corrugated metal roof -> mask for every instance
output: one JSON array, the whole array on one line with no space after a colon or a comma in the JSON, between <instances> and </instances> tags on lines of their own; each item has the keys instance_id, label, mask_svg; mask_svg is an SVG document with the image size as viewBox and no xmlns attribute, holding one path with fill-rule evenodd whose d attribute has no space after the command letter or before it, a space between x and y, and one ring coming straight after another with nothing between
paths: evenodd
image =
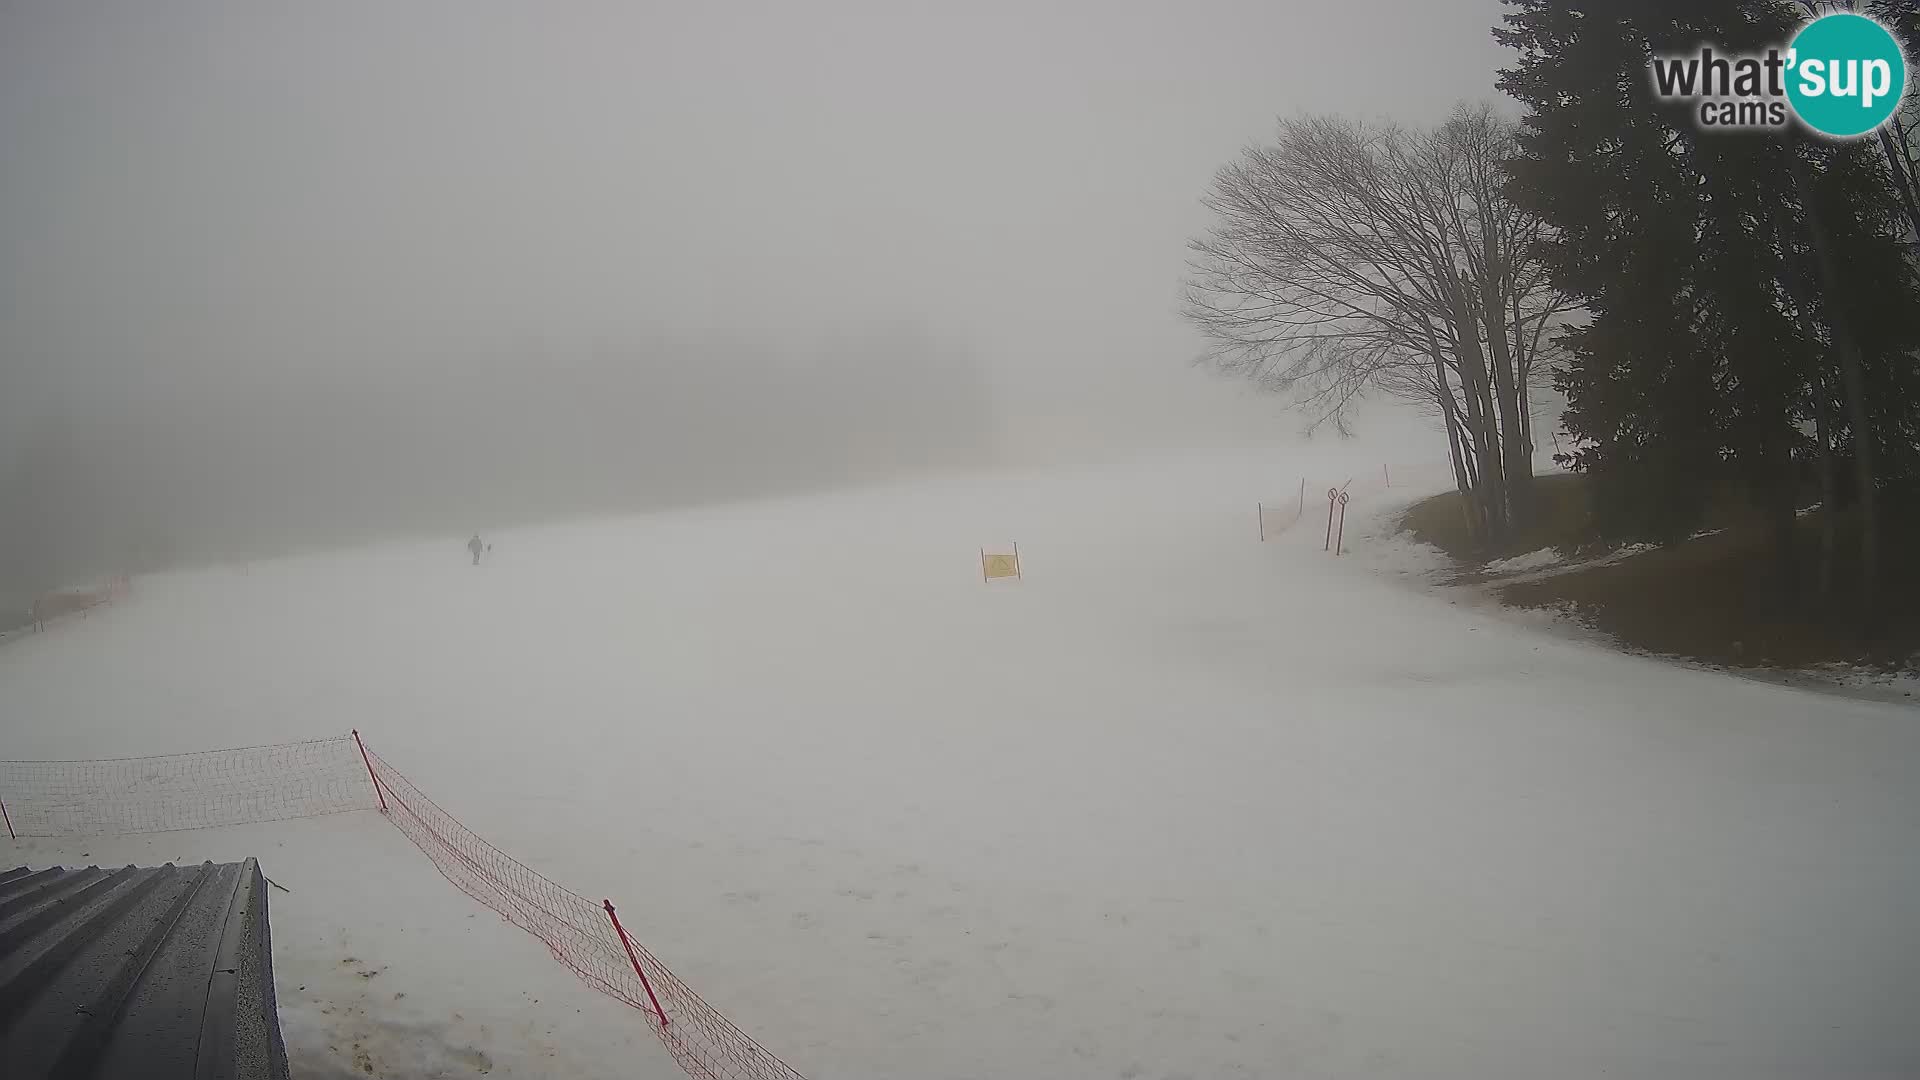
<instances>
[{"instance_id":1,"label":"corrugated metal roof","mask_svg":"<svg viewBox=\"0 0 1920 1080\"><path fill-rule=\"evenodd\" d=\"M265 882L254 859L239 863L104 870L97 867L0 870L0 1075L10 1080L134 1076L156 1080L284 1080L288 1075L273 989Z\"/></svg>"}]
</instances>

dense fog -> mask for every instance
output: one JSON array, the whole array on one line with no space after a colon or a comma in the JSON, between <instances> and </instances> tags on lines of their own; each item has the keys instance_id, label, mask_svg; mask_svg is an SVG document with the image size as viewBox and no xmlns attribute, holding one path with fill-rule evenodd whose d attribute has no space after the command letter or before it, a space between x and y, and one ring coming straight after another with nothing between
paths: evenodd
<instances>
[{"instance_id":1,"label":"dense fog","mask_svg":"<svg viewBox=\"0 0 1920 1080\"><path fill-rule=\"evenodd\" d=\"M86 578L405 533L464 534L512 522L861 481L900 472L1269 437L1288 425L1272 402L1192 370L1199 340L1177 315L1184 243L1206 219L1198 200L1218 164L1292 110L1337 108L1425 117L1492 90L1486 20L1423 4L1341 13L1315 5L1228 3L1137 11L1098 5L840 3L716 9L669 5L452 3L262 6L196 0L165 5L28 3L0 6L0 542L0 604ZM1378 41L1395 79L1358 79L1327 64L1319 42L1333 35Z\"/></svg>"},{"instance_id":2,"label":"dense fog","mask_svg":"<svg viewBox=\"0 0 1920 1080\"><path fill-rule=\"evenodd\" d=\"M83 424L38 416L28 426L2 495L11 512L4 559L25 586L95 573L248 557L294 548L361 539L376 532L468 531L557 515L648 507L866 480L913 469L983 460L992 450L989 392L972 357L909 331L884 330L800 343L777 352L745 342L663 339L643 346L572 353L528 364L520 355L465 356L457 371L429 374L399 364L376 380L260 389L243 397L171 396L134 408L90 413Z\"/></svg>"}]
</instances>

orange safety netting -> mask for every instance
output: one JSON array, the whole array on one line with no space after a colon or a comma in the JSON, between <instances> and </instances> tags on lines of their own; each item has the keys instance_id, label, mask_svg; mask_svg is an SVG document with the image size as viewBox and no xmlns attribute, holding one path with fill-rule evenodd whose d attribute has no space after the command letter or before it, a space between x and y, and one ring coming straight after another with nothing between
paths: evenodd
<instances>
[{"instance_id":1,"label":"orange safety netting","mask_svg":"<svg viewBox=\"0 0 1920 1080\"><path fill-rule=\"evenodd\" d=\"M457 887L545 943L554 957L594 988L641 1011L681 1067L696 1080L802 1080L800 1075L736 1027L616 925L610 903L593 901L546 878L472 833L370 749L367 757L384 793L389 817Z\"/></svg>"},{"instance_id":2,"label":"orange safety netting","mask_svg":"<svg viewBox=\"0 0 1920 1080\"><path fill-rule=\"evenodd\" d=\"M621 927L611 901L595 902L539 874L474 834L383 759L350 736L296 743L151 757L65 761L0 761L0 805L11 836L41 836L143 833L243 824L358 810L381 809L455 886L544 943L554 957L593 988L638 1010L682 1069L696 1080L805 1080L798 1073L727 1020Z\"/></svg>"},{"instance_id":3,"label":"orange safety netting","mask_svg":"<svg viewBox=\"0 0 1920 1080\"><path fill-rule=\"evenodd\" d=\"M160 756L70 761L0 761L0 797L12 832L19 836L52 836L78 834L138 834L204 828L305 817L375 807L375 797L351 736L292 743Z\"/></svg>"}]
</instances>

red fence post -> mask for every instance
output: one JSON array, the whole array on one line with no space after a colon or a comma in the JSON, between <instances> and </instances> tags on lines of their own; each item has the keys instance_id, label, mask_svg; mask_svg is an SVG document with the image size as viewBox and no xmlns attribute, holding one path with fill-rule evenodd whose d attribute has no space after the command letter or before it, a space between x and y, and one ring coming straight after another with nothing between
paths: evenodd
<instances>
[{"instance_id":1,"label":"red fence post","mask_svg":"<svg viewBox=\"0 0 1920 1080\"><path fill-rule=\"evenodd\" d=\"M1332 550L1333 526L1333 520L1335 501L1340 493L1337 489L1330 488L1328 494L1329 503L1327 533L1323 547L1323 551Z\"/></svg>"},{"instance_id":2,"label":"red fence post","mask_svg":"<svg viewBox=\"0 0 1920 1080\"><path fill-rule=\"evenodd\" d=\"M370 760L356 728L352 734L359 749L378 799L381 811L385 814L388 810L379 781L371 766Z\"/></svg>"},{"instance_id":3,"label":"red fence post","mask_svg":"<svg viewBox=\"0 0 1920 1080\"><path fill-rule=\"evenodd\" d=\"M1347 493L1341 492L1339 496L1339 524L1335 540L1334 553L1338 556L1341 552L1341 546L1343 542L1344 518L1344 509L1348 501Z\"/></svg>"},{"instance_id":4,"label":"red fence post","mask_svg":"<svg viewBox=\"0 0 1920 1080\"><path fill-rule=\"evenodd\" d=\"M5 811L4 802L0 800L0 819L4 819L10 840L16 840L17 838L11 825L10 818Z\"/></svg>"},{"instance_id":5,"label":"red fence post","mask_svg":"<svg viewBox=\"0 0 1920 1080\"><path fill-rule=\"evenodd\" d=\"M1263 504L1257 503L1257 511L1259 526L1259 537L1260 541L1264 542L1264 513Z\"/></svg>"},{"instance_id":6,"label":"red fence post","mask_svg":"<svg viewBox=\"0 0 1920 1080\"><path fill-rule=\"evenodd\" d=\"M655 995L650 983L638 961L631 942L619 921L610 899L603 899L604 907L621 941L632 966L640 980L663 1028L667 1026L669 1022Z\"/></svg>"}]
</instances>

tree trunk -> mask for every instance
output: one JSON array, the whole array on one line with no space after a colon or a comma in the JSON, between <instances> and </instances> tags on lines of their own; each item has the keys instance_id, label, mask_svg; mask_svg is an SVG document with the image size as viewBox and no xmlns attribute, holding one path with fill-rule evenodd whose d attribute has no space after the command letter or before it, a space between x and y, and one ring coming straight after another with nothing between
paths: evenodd
<instances>
[{"instance_id":1,"label":"tree trunk","mask_svg":"<svg viewBox=\"0 0 1920 1080\"><path fill-rule=\"evenodd\" d=\"M1472 538L1476 546L1485 544L1485 526L1479 514L1472 479L1467 469L1459 424L1451 388L1446 379L1443 355L1436 349L1433 357L1435 370L1438 403L1443 415L1449 445L1450 459L1456 481L1456 487Z\"/></svg>"},{"instance_id":2,"label":"tree trunk","mask_svg":"<svg viewBox=\"0 0 1920 1080\"><path fill-rule=\"evenodd\" d=\"M1466 488L1463 493L1475 527L1477 543L1483 546L1489 544L1493 526L1489 520L1483 480L1477 463L1472 441L1461 412L1457 408L1449 417L1454 440L1458 443L1460 463L1465 476Z\"/></svg>"},{"instance_id":3,"label":"tree trunk","mask_svg":"<svg viewBox=\"0 0 1920 1080\"><path fill-rule=\"evenodd\" d=\"M1528 454L1527 475L1530 490L1532 481L1532 457L1537 451L1533 435L1530 386L1534 354L1533 349L1537 344L1537 336L1531 344L1526 340L1525 321L1522 317L1519 296L1516 292L1508 314L1512 331L1515 335L1515 367L1522 439Z\"/></svg>"},{"instance_id":4,"label":"tree trunk","mask_svg":"<svg viewBox=\"0 0 1920 1080\"><path fill-rule=\"evenodd\" d=\"M1818 594L1822 603L1831 602L1832 594L1837 504L1836 499L1835 466L1831 447L1832 427L1830 416L1831 404L1824 382L1820 381L1814 385L1816 409L1815 415L1821 500L1818 582Z\"/></svg>"},{"instance_id":5,"label":"tree trunk","mask_svg":"<svg viewBox=\"0 0 1920 1080\"><path fill-rule=\"evenodd\" d=\"M1776 590L1783 612L1792 613L1797 610L1800 593L1800 578L1794 510L1789 499L1784 506L1778 496L1769 499L1768 515L1775 555L1777 581Z\"/></svg>"},{"instance_id":6,"label":"tree trunk","mask_svg":"<svg viewBox=\"0 0 1920 1080\"><path fill-rule=\"evenodd\" d=\"M1490 364L1501 432L1502 470L1509 510L1509 526L1515 533L1525 528L1530 519L1531 458L1524 430L1524 408L1520 403L1513 351L1505 322L1505 303L1487 292L1486 284L1497 284L1497 276L1490 273L1491 281L1482 285L1475 303L1485 330L1491 358Z\"/></svg>"},{"instance_id":7,"label":"tree trunk","mask_svg":"<svg viewBox=\"0 0 1920 1080\"><path fill-rule=\"evenodd\" d=\"M1484 527L1479 514L1472 485L1465 466L1457 421L1448 413L1447 420L1450 458L1456 481L1456 488L1472 541L1477 548L1484 542Z\"/></svg>"},{"instance_id":8,"label":"tree trunk","mask_svg":"<svg viewBox=\"0 0 1920 1080\"><path fill-rule=\"evenodd\" d=\"M1519 377L1518 391L1521 404L1520 420L1521 424L1521 441L1525 448L1528 456L1527 467L1528 484L1531 489L1532 477L1532 456L1537 450L1533 438L1529 391L1527 374L1522 373Z\"/></svg>"},{"instance_id":9,"label":"tree trunk","mask_svg":"<svg viewBox=\"0 0 1920 1080\"><path fill-rule=\"evenodd\" d=\"M1845 309L1843 286L1831 250L1829 233L1820 218L1805 163L1796 151L1788 155L1793 179L1802 205L1809 239L1825 293L1823 308L1827 316L1832 344L1840 359L1841 384L1853 437L1853 456L1860 528L1860 595L1862 610L1870 627L1877 621L1878 593L1878 516L1873 463L1874 434L1866 404L1862 357Z\"/></svg>"},{"instance_id":10,"label":"tree trunk","mask_svg":"<svg viewBox=\"0 0 1920 1080\"><path fill-rule=\"evenodd\" d=\"M1467 309L1458 277L1447 282L1447 292L1458 349L1458 361L1466 404L1465 423L1472 442L1480 473L1479 494L1488 519L1489 543L1498 543L1505 539L1508 526L1508 503L1502 468L1499 435L1494 419L1484 357L1480 344L1478 323Z\"/></svg>"},{"instance_id":11,"label":"tree trunk","mask_svg":"<svg viewBox=\"0 0 1920 1080\"><path fill-rule=\"evenodd\" d=\"M1784 611L1791 613L1797 608L1800 594L1800 578L1795 509L1795 488L1790 448L1784 438L1779 438L1766 448L1765 461L1767 476L1764 490L1765 508L1775 550L1777 583L1776 592ZM1780 431L1784 433L1790 426L1783 412Z\"/></svg>"}]
</instances>

